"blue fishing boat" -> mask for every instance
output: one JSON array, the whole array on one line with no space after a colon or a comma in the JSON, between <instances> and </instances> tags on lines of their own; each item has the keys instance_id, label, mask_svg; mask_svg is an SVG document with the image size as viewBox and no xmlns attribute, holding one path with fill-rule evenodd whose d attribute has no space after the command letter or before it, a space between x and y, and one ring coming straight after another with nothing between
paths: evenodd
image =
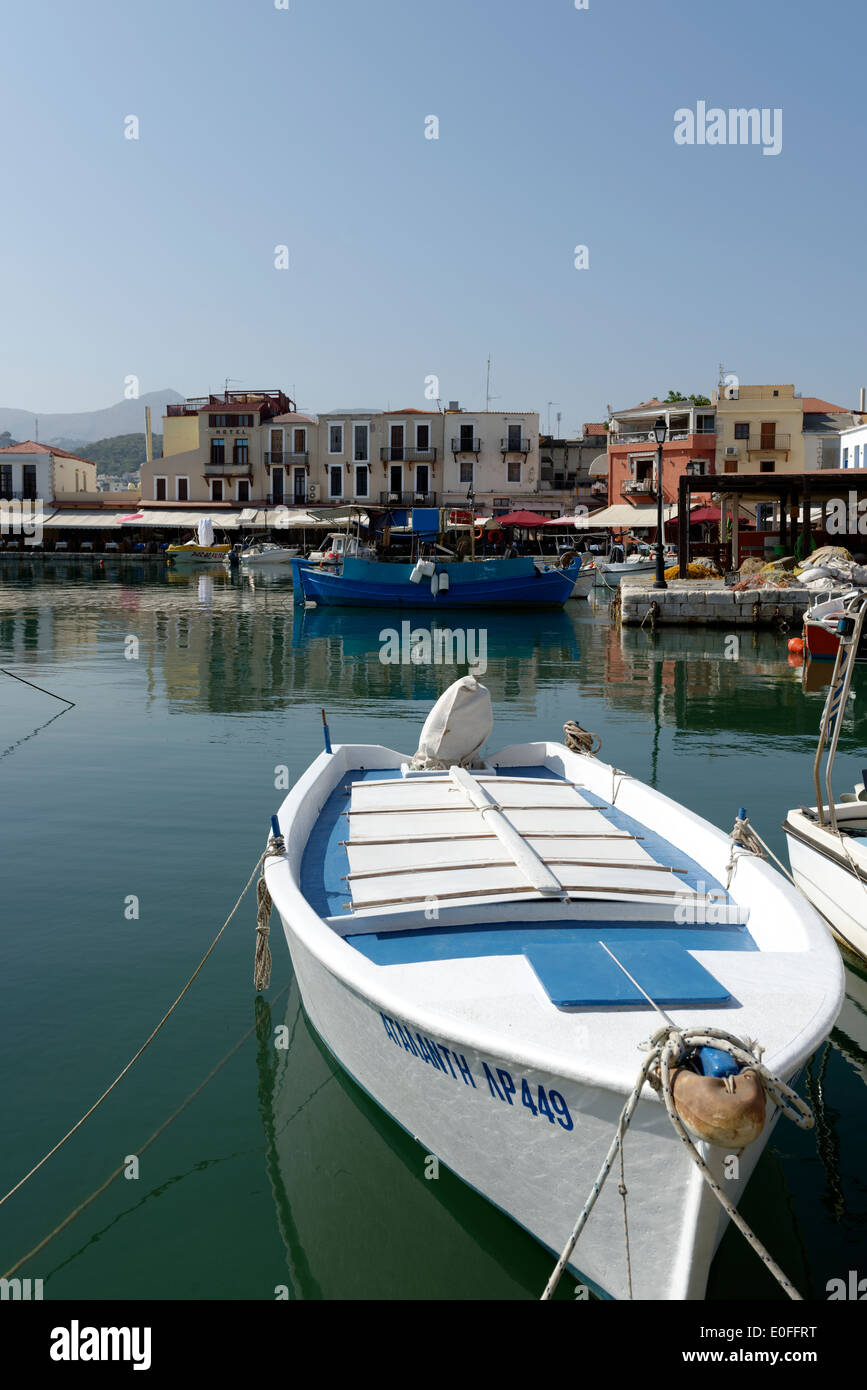
<instances>
[{"instance_id":1,"label":"blue fishing boat","mask_svg":"<svg viewBox=\"0 0 867 1390\"><path fill-rule=\"evenodd\" d=\"M312 601L318 604L369 607L453 608L466 606L539 607L562 607L571 595L580 567L580 556L568 567L539 571L531 557L512 559L489 559L448 564L433 560L410 563L392 563L362 558L346 558L337 573L299 559L292 562L296 601Z\"/></svg>"}]
</instances>

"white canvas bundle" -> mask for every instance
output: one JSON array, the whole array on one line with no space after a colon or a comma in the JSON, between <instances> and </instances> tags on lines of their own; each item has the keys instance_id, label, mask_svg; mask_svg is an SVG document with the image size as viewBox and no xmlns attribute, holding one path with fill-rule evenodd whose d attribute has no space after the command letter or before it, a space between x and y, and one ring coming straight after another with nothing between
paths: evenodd
<instances>
[{"instance_id":1,"label":"white canvas bundle","mask_svg":"<svg viewBox=\"0 0 867 1390\"><path fill-rule=\"evenodd\" d=\"M493 715L489 690L469 674L454 682L435 703L423 727L417 752L412 763L413 768L463 766L471 762L487 739L493 726Z\"/></svg>"},{"instance_id":2,"label":"white canvas bundle","mask_svg":"<svg viewBox=\"0 0 867 1390\"><path fill-rule=\"evenodd\" d=\"M212 521L210 517L202 517L198 523L197 532L199 545L205 547L213 545L214 541L214 531Z\"/></svg>"}]
</instances>

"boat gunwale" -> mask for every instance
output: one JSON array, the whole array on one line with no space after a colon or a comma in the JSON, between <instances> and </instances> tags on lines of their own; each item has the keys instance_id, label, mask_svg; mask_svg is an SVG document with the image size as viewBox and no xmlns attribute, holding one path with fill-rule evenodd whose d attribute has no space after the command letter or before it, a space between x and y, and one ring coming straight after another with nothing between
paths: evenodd
<instances>
[{"instance_id":1,"label":"boat gunwale","mask_svg":"<svg viewBox=\"0 0 867 1390\"><path fill-rule=\"evenodd\" d=\"M507 1061L552 1072L578 1083L621 1091L628 1083L597 1064L597 1059L529 1042L518 1052L511 1036L490 1026L444 1013L426 1001L408 997L395 990L377 967L340 936L310 904L300 887L301 865L307 843L327 798L348 770L399 768L407 756L381 745L335 744L331 754L321 752L286 796L277 815L287 848L286 855L266 860L265 877L272 899L281 915L288 939L290 931L345 988L371 1007L412 1020L413 1025L435 1036L459 1037L465 1047L496 1055ZM813 956L816 968L809 973L816 1003L801 1027L774 1053L766 1053L766 1064L783 1076L792 1076L834 1025L844 994L844 975L839 953L822 917L803 895L764 861L747 855L738 857L739 895L732 900L744 907L752 877L782 899L807 938L797 955ZM559 776L593 765L604 774L622 778L617 794L628 783L701 830L709 841L728 853L732 840L716 826L665 795L589 755L575 754L559 743L537 742L509 746L489 755L488 765L514 757L513 766L527 765L528 757L550 767L548 758L560 761ZM629 1011L647 1028L656 1017L649 1008ZM793 954L784 950L772 951L757 942L759 952L769 956ZM300 838L292 832L306 817L310 823ZM659 1098L646 1086L647 1098ZM707 855L697 861L706 867Z\"/></svg>"}]
</instances>

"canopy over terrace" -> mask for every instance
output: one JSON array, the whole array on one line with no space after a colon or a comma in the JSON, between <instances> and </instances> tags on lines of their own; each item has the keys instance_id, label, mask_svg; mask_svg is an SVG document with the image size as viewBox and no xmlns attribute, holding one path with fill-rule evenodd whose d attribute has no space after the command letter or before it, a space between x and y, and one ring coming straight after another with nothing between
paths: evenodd
<instances>
[{"instance_id":1,"label":"canopy over terrace","mask_svg":"<svg viewBox=\"0 0 867 1390\"><path fill-rule=\"evenodd\" d=\"M594 530L598 529L629 530L645 528L657 528L657 506L636 506L625 504L616 504L595 512L574 518L576 529ZM664 506L664 524L677 518L679 508L675 505Z\"/></svg>"},{"instance_id":2,"label":"canopy over terrace","mask_svg":"<svg viewBox=\"0 0 867 1390\"><path fill-rule=\"evenodd\" d=\"M683 574L689 562L690 545L689 528L689 500L692 493L711 493L720 500L720 532L726 534L726 518L732 517L732 554L737 558L741 502L747 502L751 508L760 502L770 502L779 508L779 541L784 553L809 555L815 522L814 511L818 507L823 530L827 530L833 514L832 543L867 551L867 469L822 469L813 472L783 474L745 473L722 475L683 474L679 481L678 564Z\"/></svg>"}]
</instances>

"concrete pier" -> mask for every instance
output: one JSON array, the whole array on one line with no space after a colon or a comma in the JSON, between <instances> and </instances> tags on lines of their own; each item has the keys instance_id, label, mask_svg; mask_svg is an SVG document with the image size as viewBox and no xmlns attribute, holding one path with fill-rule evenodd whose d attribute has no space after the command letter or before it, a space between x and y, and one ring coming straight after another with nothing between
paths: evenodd
<instances>
[{"instance_id":1,"label":"concrete pier","mask_svg":"<svg viewBox=\"0 0 867 1390\"><path fill-rule=\"evenodd\" d=\"M736 592L726 587L724 580L670 580L666 590L653 590L653 576L621 580L621 621L629 626L654 621L656 625L713 626L727 629L745 627L774 627L783 619L796 636L800 633L803 615L814 595L806 588L796 587L781 590L765 589ZM655 616L647 617L653 602L659 606Z\"/></svg>"}]
</instances>

